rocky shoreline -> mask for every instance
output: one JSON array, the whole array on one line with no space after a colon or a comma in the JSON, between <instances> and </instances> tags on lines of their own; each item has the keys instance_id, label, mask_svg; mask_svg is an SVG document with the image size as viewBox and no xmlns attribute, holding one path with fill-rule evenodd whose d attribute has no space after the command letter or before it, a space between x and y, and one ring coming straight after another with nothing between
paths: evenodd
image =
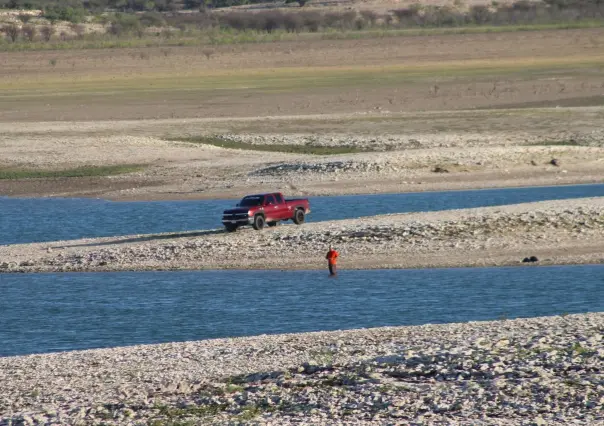
<instances>
[{"instance_id":1,"label":"rocky shoreline","mask_svg":"<svg viewBox=\"0 0 604 426\"><path fill-rule=\"evenodd\" d=\"M604 263L604 197L550 201L493 207L418 213L384 215L354 219L306 223L301 226L285 225L259 231L244 229L228 234L222 229L173 234L137 235L56 242L0 246L0 272L134 271L140 270L193 269L310 269L325 268L324 253L329 244L334 244L341 254L341 267L350 269L359 268L462 266L486 266L519 265L525 257L536 256L539 264Z\"/></svg>"},{"instance_id":2,"label":"rocky shoreline","mask_svg":"<svg viewBox=\"0 0 604 426\"><path fill-rule=\"evenodd\" d=\"M479 322L261 336L139 346L0 358L0 425L92 425L303 424L524 425L604 425L604 340L604 312L561 316Z\"/></svg>"}]
</instances>

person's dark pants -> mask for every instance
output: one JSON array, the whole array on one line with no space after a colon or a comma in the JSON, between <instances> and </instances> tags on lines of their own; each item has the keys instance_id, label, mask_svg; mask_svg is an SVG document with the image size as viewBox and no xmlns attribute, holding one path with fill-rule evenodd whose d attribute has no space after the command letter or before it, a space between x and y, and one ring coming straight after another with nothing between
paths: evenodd
<instances>
[{"instance_id":1,"label":"person's dark pants","mask_svg":"<svg viewBox=\"0 0 604 426\"><path fill-rule=\"evenodd\" d=\"M330 275L335 275L336 273L336 265L334 264L329 263L329 266L328 264Z\"/></svg>"}]
</instances>

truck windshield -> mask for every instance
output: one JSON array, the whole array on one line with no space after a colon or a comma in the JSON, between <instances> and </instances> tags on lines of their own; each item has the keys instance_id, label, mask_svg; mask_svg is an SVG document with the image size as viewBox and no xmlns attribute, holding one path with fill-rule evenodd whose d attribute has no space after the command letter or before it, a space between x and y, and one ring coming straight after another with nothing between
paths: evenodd
<instances>
[{"instance_id":1,"label":"truck windshield","mask_svg":"<svg viewBox=\"0 0 604 426\"><path fill-rule=\"evenodd\" d=\"M244 197L239 204L242 207L257 206L261 205L262 201L262 197L257 196L259 197Z\"/></svg>"}]
</instances>

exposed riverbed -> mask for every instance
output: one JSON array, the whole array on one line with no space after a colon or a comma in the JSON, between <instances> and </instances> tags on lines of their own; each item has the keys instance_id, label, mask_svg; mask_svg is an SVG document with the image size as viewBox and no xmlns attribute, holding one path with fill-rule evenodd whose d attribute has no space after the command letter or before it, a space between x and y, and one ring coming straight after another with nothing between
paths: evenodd
<instances>
[{"instance_id":1,"label":"exposed riverbed","mask_svg":"<svg viewBox=\"0 0 604 426\"><path fill-rule=\"evenodd\" d=\"M346 269L373 269L388 268L519 265L525 257L534 256L543 264L604 263L604 197L570 200L560 200L492 207L376 216L345 220L288 225L256 231L250 228L227 234L223 229L185 233L136 235L17 245L0 246L0 272L126 271L180 269L325 269L325 253L329 244L334 244L341 254L340 267Z\"/></svg>"},{"instance_id":2,"label":"exposed riverbed","mask_svg":"<svg viewBox=\"0 0 604 426\"><path fill-rule=\"evenodd\" d=\"M525 425L602 425L604 345L604 313L587 314L488 322L417 326L215 340L18 357L0 358L0 425L21 424L168 424L178 422L197 425L234 423L279 424L318 424L358 423L377 425L395 423L426 424Z\"/></svg>"}]
</instances>

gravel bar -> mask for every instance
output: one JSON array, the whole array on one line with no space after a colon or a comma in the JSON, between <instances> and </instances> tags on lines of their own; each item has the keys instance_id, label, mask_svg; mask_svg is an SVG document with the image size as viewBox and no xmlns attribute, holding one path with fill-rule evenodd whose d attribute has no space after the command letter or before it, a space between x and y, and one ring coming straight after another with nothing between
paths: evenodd
<instances>
[{"instance_id":1,"label":"gravel bar","mask_svg":"<svg viewBox=\"0 0 604 426\"><path fill-rule=\"evenodd\" d=\"M340 253L340 267L348 269L523 265L524 258L534 256L539 260L537 264L569 264L604 263L604 197L549 201L493 207L364 217L356 219L305 223L301 226L285 225L258 231L248 228L230 234L221 229L167 234L122 236L57 242L0 246L0 272L53 272L203 269L325 269L325 253L329 244L333 244Z\"/></svg>"},{"instance_id":2,"label":"gravel bar","mask_svg":"<svg viewBox=\"0 0 604 426\"><path fill-rule=\"evenodd\" d=\"M604 313L588 313L537 318L322 332L274 335L126 347L0 358L0 425L100 425L307 424L518 425L604 425Z\"/></svg>"}]
</instances>

